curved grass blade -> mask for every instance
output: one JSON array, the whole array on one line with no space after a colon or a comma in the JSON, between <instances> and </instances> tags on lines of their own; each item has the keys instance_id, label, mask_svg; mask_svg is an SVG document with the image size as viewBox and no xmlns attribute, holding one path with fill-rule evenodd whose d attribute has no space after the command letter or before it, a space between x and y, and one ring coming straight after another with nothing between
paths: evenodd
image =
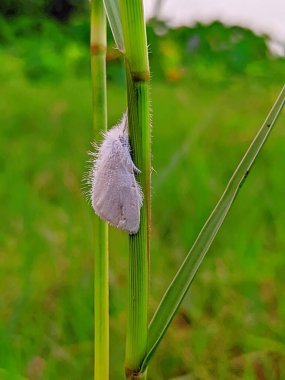
<instances>
[{"instance_id":1,"label":"curved grass blade","mask_svg":"<svg viewBox=\"0 0 285 380\"><path fill-rule=\"evenodd\" d=\"M123 33L120 15L119 0L104 0L104 3L105 9L109 23L116 44L118 49L122 52L124 51L124 46Z\"/></svg>"},{"instance_id":2,"label":"curved grass blade","mask_svg":"<svg viewBox=\"0 0 285 380\"><path fill-rule=\"evenodd\" d=\"M166 292L154 315L149 327L149 331L147 353L141 365L141 372L145 371L148 365L150 360L166 332L168 327L176 313L188 290L198 269L204 258L211 244L220 228L242 185L247 177L252 166L258 154L263 146L277 119L284 104L285 98L285 85L279 95L279 96L266 119L234 173L218 203L206 222L197 238Z\"/></svg>"}]
</instances>

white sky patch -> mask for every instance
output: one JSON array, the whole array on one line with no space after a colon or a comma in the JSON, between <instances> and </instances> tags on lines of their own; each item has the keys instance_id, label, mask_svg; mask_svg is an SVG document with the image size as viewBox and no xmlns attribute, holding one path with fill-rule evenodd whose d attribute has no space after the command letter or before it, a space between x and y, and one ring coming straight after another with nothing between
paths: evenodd
<instances>
[{"instance_id":1,"label":"white sky patch","mask_svg":"<svg viewBox=\"0 0 285 380\"><path fill-rule=\"evenodd\" d=\"M249 28L258 34L267 34L273 42L269 45L275 54L285 55L285 0L162 0L159 15L159 17L166 20L171 26L192 25L197 21L209 23L215 20L219 20L227 25L238 25ZM152 16L157 0L144 0L146 16L148 18Z\"/></svg>"}]
</instances>

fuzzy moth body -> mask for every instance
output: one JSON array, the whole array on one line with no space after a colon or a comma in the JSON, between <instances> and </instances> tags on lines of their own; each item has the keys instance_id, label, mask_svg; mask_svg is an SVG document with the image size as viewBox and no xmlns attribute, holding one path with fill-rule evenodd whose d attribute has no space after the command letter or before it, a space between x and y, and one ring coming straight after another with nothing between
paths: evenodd
<instances>
[{"instance_id":1,"label":"fuzzy moth body","mask_svg":"<svg viewBox=\"0 0 285 380\"><path fill-rule=\"evenodd\" d=\"M121 122L117 125L105 133L103 141L95 155L91 172L91 185L92 183L91 196L92 206L96 214L101 218L117 228L128 231L131 235L137 233L140 225L140 209L142 205L142 192L140 186L137 182L135 176L139 171L135 166L131 157L127 129L127 115L125 114Z\"/></svg>"}]
</instances>

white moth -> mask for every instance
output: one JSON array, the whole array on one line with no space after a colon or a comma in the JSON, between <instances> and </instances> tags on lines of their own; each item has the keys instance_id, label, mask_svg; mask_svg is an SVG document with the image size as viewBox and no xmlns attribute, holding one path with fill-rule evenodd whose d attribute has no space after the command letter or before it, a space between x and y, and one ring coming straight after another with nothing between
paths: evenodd
<instances>
[{"instance_id":1,"label":"white moth","mask_svg":"<svg viewBox=\"0 0 285 380\"><path fill-rule=\"evenodd\" d=\"M127 116L125 113L120 123L105 133L103 141L95 155L91 172L91 185L92 183L91 196L92 206L95 212L98 216L112 225L120 229L126 230L131 234L137 234L140 222L140 209L142 205L142 192L140 187L135 178L135 173L141 172L135 166L131 158L128 138L127 125Z\"/></svg>"}]
</instances>

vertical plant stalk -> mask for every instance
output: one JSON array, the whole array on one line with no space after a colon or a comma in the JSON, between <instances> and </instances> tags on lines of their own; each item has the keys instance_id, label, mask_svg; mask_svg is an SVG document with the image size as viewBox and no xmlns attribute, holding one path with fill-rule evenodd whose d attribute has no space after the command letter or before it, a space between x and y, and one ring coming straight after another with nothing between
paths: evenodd
<instances>
[{"instance_id":1,"label":"vertical plant stalk","mask_svg":"<svg viewBox=\"0 0 285 380\"><path fill-rule=\"evenodd\" d=\"M94 228L96 241L95 247L94 266L94 380L109 380L109 289L108 246L108 224L96 218L95 224L97 228ZM107 112L106 89L106 18L102 0L91 0L91 34L90 38L91 44L91 70L92 82L93 104L93 122L94 136L98 137L99 133L107 129Z\"/></svg>"},{"instance_id":2,"label":"vertical plant stalk","mask_svg":"<svg viewBox=\"0 0 285 380\"><path fill-rule=\"evenodd\" d=\"M125 49L125 63L127 82L128 110L128 117L129 135L133 161L141 172L138 177L144 196L139 232L135 235L130 235L129 242L129 280L127 333L125 367L127 379L146 379L146 374L139 373L141 363L146 353L147 345L148 321L147 317L149 277L149 253L150 231L150 179L151 157L150 134L149 95L149 67L146 36L146 31L142 0L120 0L120 7Z\"/></svg>"}]
</instances>

